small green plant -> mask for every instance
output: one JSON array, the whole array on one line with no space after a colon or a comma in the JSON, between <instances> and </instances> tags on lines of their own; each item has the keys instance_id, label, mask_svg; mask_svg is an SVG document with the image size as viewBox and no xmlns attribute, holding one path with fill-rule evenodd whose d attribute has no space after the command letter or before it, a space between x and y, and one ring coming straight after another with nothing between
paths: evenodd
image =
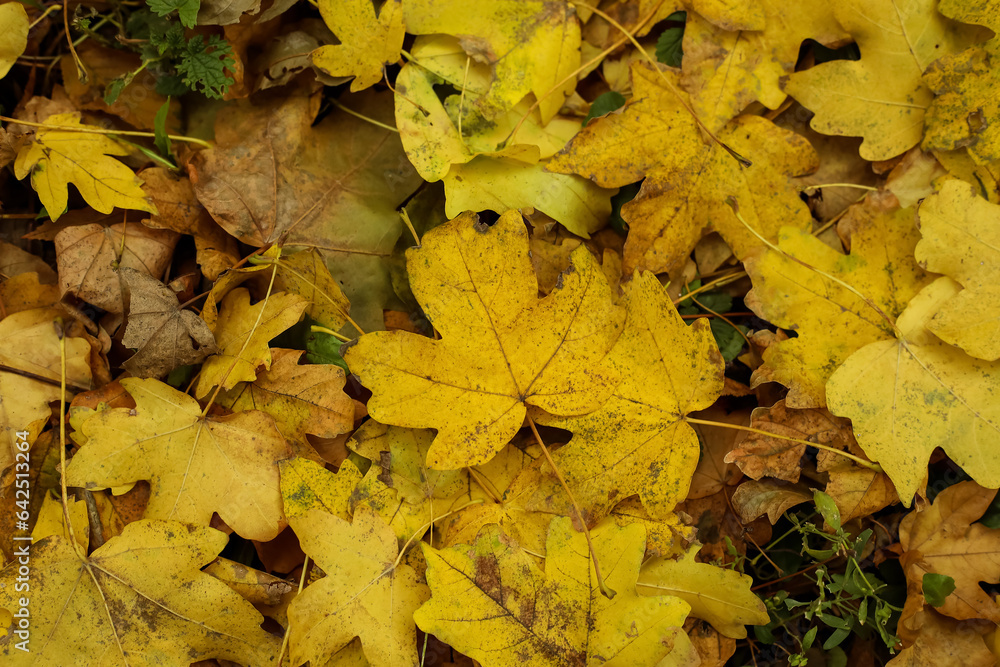
<instances>
[{"instance_id":1,"label":"small green plant","mask_svg":"<svg viewBox=\"0 0 1000 667\"><path fill-rule=\"evenodd\" d=\"M129 37L128 43L135 45L142 59L142 64L135 70L111 82L105 90L105 102L112 105L125 87L142 71L149 70L157 76L156 90L159 94L170 96L181 95L190 91L199 92L210 98L221 99L235 80L226 73L232 71L235 64L230 44L217 35L211 35L207 40L200 34L187 39L184 27L193 21L189 3L180 6L151 0L150 5L154 10L141 9L132 13L126 23L126 32ZM179 11L180 22L168 18L175 8Z\"/></svg>"},{"instance_id":2,"label":"small green plant","mask_svg":"<svg viewBox=\"0 0 1000 667\"><path fill-rule=\"evenodd\" d=\"M866 558L873 532L870 528L853 535L842 526L838 509L832 498L820 490L814 493L816 511L804 517L801 512L785 513L791 527L753 559L747 559L747 565L757 565L771 550L797 535L802 541L797 557L785 558L786 563L797 567L796 574L773 579L782 582L784 588L764 599L772 621L767 626L754 626L756 641L783 652L788 664L796 667L808 664L807 652L818 644L827 656L827 665L846 665L846 653L839 646L852 634L865 639L875 636L893 653L899 643L894 631L902 607L892 604L898 591L862 565ZM826 522L825 530L812 522L817 515ZM803 591L802 599L796 599L788 589Z\"/></svg>"}]
</instances>

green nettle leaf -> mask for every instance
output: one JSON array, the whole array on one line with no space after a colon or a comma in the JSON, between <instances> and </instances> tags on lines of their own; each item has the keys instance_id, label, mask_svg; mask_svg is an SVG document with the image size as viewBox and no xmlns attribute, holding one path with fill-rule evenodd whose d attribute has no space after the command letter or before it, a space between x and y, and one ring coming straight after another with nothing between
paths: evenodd
<instances>
[{"instance_id":1,"label":"green nettle leaf","mask_svg":"<svg viewBox=\"0 0 1000 667\"><path fill-rule=\"evenodd\" d=\"M229 44L214 34L205 45L202 35L196 35L187 43L186 50L177 66L185 84L193 91L201 92L208 97L221 99L229 87L235 80L225 74L227 69L231 71L235 64Z\"/></svg>"},{"instance_id":2,"label":"green nettle leaf","mask_svg":"<svg viewBox=\"0 0 1000 667\"><path fill-rule=\"evenodd\" d=\"M582 124L585 126L593 119L601 117L618 109L624 106L626 102L626 98L621 94L615 91L608 91L598 96L591 105L589 111Z\"/></svg>"},{"instance_id":3,"label":"green nettle leaf","mask_svg":"<svg viewBox=\"0 0 1000 667\"><path fill-rule=\"evenodd\" d=\"M955 580L951 576L934 573L924 573L922 580L922 589L926 602L934 607L942 607L945 603L945 598L956 590Z\"/></svg>"},{"instance_id":4,"label":"green nettle leaf","mask_svg":"<svg viewBox=\"0 0 1000 667\"><path fill-rule=\"evenodd\" d=\"M147 0L147 3L151 10L161 17L167 16L172 12L176 10L180 21L186 28L192 28L196 25L198 13L200 9L200 0Z\"/></svg>"},{"instance_id":5,"label":"green nettle leaf","mask_svg":"<svg viewBox=\"0 0 1000 667\"><path fill-rule=\"evenodd\" d=\"M684 31L684 25L668 27L660 36L657 41L655 54L658 61L671 67L680 68L683 56L683 50L682 46ZM686 12L680 11L670 15L667 20L675 22L684 22L686 18Z\"/></svg>"},{"instance_id":6,"label":"green nettle leaf","mask_svg":"<svg viewBox=\"0 0 1000 667\"><path fill-rule=\"evenodd\" d=\"M120 77L113 80L107 84L103 98L105 103L108 105L112 105L116 102L122 91L127 84L125 77Z\"/></svg>"}]
</instances>

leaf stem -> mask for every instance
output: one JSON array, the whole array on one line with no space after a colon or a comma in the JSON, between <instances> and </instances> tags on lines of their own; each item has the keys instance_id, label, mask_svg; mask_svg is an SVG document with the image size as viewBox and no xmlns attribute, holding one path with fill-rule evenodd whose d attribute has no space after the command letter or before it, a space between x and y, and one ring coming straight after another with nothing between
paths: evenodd
<instances>
[{"instance_id":1,"label":"leaf stem","mask_svg":"<svg viewBox=\"0 0 1000 667\"><path fill-rule=\"evenodd\" d=\"M326 327L318 325L311 325L310 330L314 333L324 333L344 342L348 342L352 340Z\"/></svg>"},{"instance_id":2,"label":"leaf stem","mask_svg":"<svg viewBox=\"0 0 1000 667\"><path fill-rule=\"evenodd\" d=\"M376 126L398 134L399 130L395 127L383 123L352 110L338 102L336 99L330 99L331 103L338 108L348 114Z\"/></svg>"},{"instance_id":3,"label":"leaf stem","mask_svg":"<svg viewBox=\"0 0 1000 667\"><path fill-rule=\"evenodd\" d=\"M572 504L586 539L600 590L606 598L611 599L615 598L616 592L608 587L604 581L588 527L577 502L560 471L555 464L547 447L543 441L530 415L526 415L526 419L537 442L540 446L546 459Z\"/></svg>"},{"instance_id":4,"label":"leaf stem","mask_svg":"<svg viewBox=\"0 0 1000 667\"><path fill-rule=\"evenodd\" d=\"M405 225L409 230L413 237L418 247L422 244L419 236L415 229L415 228L410 219L405 207L400 209L400 215Z\"/></svg>"},{"instance_id":5,"label":"leaf stem","mask_svg":"<svg viewBox=\"0 0 1000 667\"><path fill-rule=\"evenodd\" d=\"M876 472L883 472L882 467L876 463L864 459L834 447L767 431L750 427L708 420L704 420L685 416L683 420L693 424L706 425L754 433L801 444L830 452L849 459L861 466Z\"/></svg>"},{"instance_id":6,"label":"leaf stem","mask_svg":"<svg viewBox=\"0 0 1000 667\"><path fill-rule=\"evenodd\" d=\"M64 534L68 534L72 547L82 558L86 558L86 554L82 553L76 540L69 510L67 485L66 480L66 386L66 339L64 324L62 318L56 318L53 323L59 341L60 353L59 443L60 459L60 476L61 500L64 522Z\"/></svg>"},{"instance_id":7,"label":"leaf stem","mask_svg":"<svg viewBox=\"0 0 1000 667\"><path fill-rule=\"evenodd\" d=\"M224 375L223 375L206 405L201 414L202 420L206 417L211 407L214 403L224 384L235 367L241 360L241 356L246 349L254 333L258 327L265 311L267 303L271 294L277 270L276 266L272 264L272 275L266 292L264 298L260 303L260 309L253 325L247 335L239 352L235 355L235 359Z\"/></svg>"},{"instance_id":8,"label":"leaf stem","mask_svg":"<svg viewBox=\"0 0 1000 667\"><path fill-rule=\"evenodd\" d=\"M155 138L155 133L141 131L107 130L89 126L63 126L27 121L0 115L0 121L21 125L46 129L73 132L109 135L132 136ZM212 144L200 139L178 135L166 135L172 140L196 144L208 148L212 148Z\"/></svg>"},{"instance_id":9,"label":"leaf stem","mask_svg":"<svg viewBox=\"0 0 1000 667\"><path fill-rule=\"evenodd\" d=\"M304 558L297 595L301 595L304 588L305 580L309 571L310 561L308 554L306 554ZM288 645L290 633L290 623L285 629L280 652L277 661L277 665L281 665L283 661Z\"/></svg>"},{"instance_id":10,"label":"leaf stem","mask_svg":"<svg viewBox=\"0 0 1000 667\"><path fill-rule=\"evenodd\" d=\"M29 24L28 28L29 32L34 28L51 13L63 9L63 5L56 4L49 7L34 21Z\"/></svg>"}]
</instances>

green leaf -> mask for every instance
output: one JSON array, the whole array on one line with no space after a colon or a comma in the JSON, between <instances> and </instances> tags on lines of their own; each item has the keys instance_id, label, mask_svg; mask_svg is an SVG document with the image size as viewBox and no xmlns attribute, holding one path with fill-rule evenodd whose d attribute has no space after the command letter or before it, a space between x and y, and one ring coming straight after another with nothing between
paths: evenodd
<instances>
[{"instance_id":1,"label":"green leaf","mask_svg":"<svg viewBox=\"0 0 1000 667\"><path fill-rule=\"evenodd\" d=\"M154 143L161 155L168 158L171 154L171 142L166 129L166 123L169 112L170 98L168 97L166 101L159 109L154 119Z\"/></svg>"},{"instance_id":2,"label":"green leaf","mask_svg":"<svg viewBox=\"0 0 1000 667\"><path fill-rule=\"evenodd\" d=\"M615 91L608 91L598 96L591 105L587 116L583 121L582 125L586 126L592 119L601 117L624 106L626 102L626 97Z\"/></svg>"},{"instance_id":3,"label":"green leaf","mask_svg":"<svg viewBox=\"0 0 1000 667\"><path fill-rule=\"evenodd\" d=\"M122 91L127 84L125 77L123 76L114 79L107 84L103 98L106 105L112 105L116 102Z\"/></svg>"},{"instance_id":4,"label":"green leaf","mask_svg":"<svg viewBox=\"0 0 1000 667\"><path fill-rule=\"evenodd\" d=\"M684 25L668 27L658 38L655 53L658 61L671 67L680 68L683 56L682 46L684 31ZM681 11L672 13L666 21L681 22L686 21L686 12Z\"/></svg>"},{"instance_id":5,"label":"green leaf","mask_svg":"<svg viewBox=\"0 0 1000 667\"><path fill-rule=\"evenodd\" d=\"M176 10L180 21L185 27L190 28L195 27L197 20L197 16L200 9L200 0L147 0L147 4L154 13L161 17L164 17Z\"/></svg>"},{"instance_id":6,"label":"green leaf","mask_svg":"<svg viewBox=\"0 0 1000 667\"><path fill-rule=\"evenodd\" d=\"M814 626L805 634L802 640L802 650L805 651L809 649L814 641L818 631L818 627Z\"/></svg>"},{"instance_id":7,"label":"green leaf","mask_svg":"<svg viewBox=\"0 0 1000 667\"><path fill-rule=\"evenodd\" d=\"M185 52L176 66L184 81L190 90L203 93L206 97L221 99L235 80L225 74L227 69L231 71L235 64L230 45L216 35L212 35L206 45L201 35L196 35L187 43Z\"/></svg>"},{"instance_id":8,"label":"green leaf","mask_svg":"<svg viewBox=\"0 0 1000 667\"><path fill-rule=\"evenodd\" d=\"M933 573L925 573L922 580L922 588L925 599L927 603L934 607L941 607L945 602L945 598L953 592L956 588L955 582L952 577L945 575Z\"/></svg>"},{"instance_id":9,"label":"green leaf","mask_svg":"<svg viewBox=\"0 0 1000 667\"><path fill-rule=\"evenodd\" d=\"M341 366L349 375L350 371L340 352L343 342L328 334L319 332L309 332L306 341L306 358L309 363L316 364L331 364Z\"/></svg>"},{"instance_id":10,"label":"green leaf","mask_svg":"<svg viewBox=\"0 0 1000 667\"><path fill-rule=\"evenodd\" d=\"M613 230L617 233L623 236L627 235L629 228L628 223L624 221L621 215L622 206L636 198L641 186L641 182L637 182L620 187L618 194L611 197L612 211L609 223Z\"/></svg>"},{"instance_id":11,"label":"green leaf","mask_svg":"<svg viewBox=\"0 0 1000 667\"><path fill-rule=\"evenodd\" d=\"M818 511L819 511L828 525L839 531L841 528L841 519L838 507L833 499L829 495L817 489L814 493L814 501Z\"/></svg>"},{"instance_id":12,"label":"green leaf","mask_svg":"<svg viewBox=\"0 0 1000 667\"><path fill-rule=\"evenodd\" d=\"M837 646L850 635L850 629L838 628L831 635L823 644L823 649L827 651Z\"/></svg>"},{"instance_id":13,"label":"green leaf","mask_svg":"<svg viewBox=\"0 0 1000 667\"><path fill-rule=\"evenodd\" d=\"M745 327L739 324L739 331L728 323L717 318L710 319L710 328L717 343L721 354L726 362L733 361L740 353L743 349L745 344L745 339L740 333L746 334L749 330Z\"/></svg>"}]
</instances>

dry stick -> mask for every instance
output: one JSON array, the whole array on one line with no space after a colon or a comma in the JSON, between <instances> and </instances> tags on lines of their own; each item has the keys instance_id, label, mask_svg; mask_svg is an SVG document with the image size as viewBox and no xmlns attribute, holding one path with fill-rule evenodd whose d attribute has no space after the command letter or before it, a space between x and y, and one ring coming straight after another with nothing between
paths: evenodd
<instances>
[{"instance_id":1,"label":"dry stick","mask_svg":"<svg viewBox=\"0 0 1000 667\"><path fill-rule=\"evenodd\" d=\"M878 191L879 188L871 186L867 186L858 184L844 183L827 183L823 184L818 184L806 186L802 188L803 191L816 190L824 188L839 187L860 189L870 191Z\"/></svg>"},{"instance_id":2,"label":"dry stick","mask_svg":"<svg viewBox=\"0 0 1000 667\"><path fill-rule=\"evenodd\" d=\"M467 59L465 68L461 94L460 99L460 104L458 112L458 121L457 128L460 141L465 145L462 129L462 124L464 112L467 82L472 57L467 55Z\"/></svg>"},{"instance_id":3,"label":"dry stick","mask_svg":"<svg viewBox=\"0 0 1000 667\"><path fill-rule=\"evenodd\" d=\"M864 459L834 447L806 440L783 435L760 429L721 422L699 419L686 416L682 419L689 423L726 428L754 433L809 446L836 454L849 459L861 466L876 472L882 472L882 468L876 463Z\"/></svg>"},{"instance_id":4,"label":"dry stick","mask_svg":"<svg viewBox=\"0 0 1000 667\"><path fill-rule=\"evenodd\" d=\"M140 131L110 130L87 126L65 126L27 121L0 115L0 121L21 125L51 130L108 135L133 136L149 138L155 138L155 133ZM197 144L207 148L212 148L212 143L196 138L178 135L167 135L171 140Z\"/></svg>"},{"instance_id":5,"label":"dry stick","mask_svg":"<svg viewBox=\"0 0 1000 667\"><path fill-rule=\"evenodd\" d=\"M80 82L86 84L88 81L88 76L84 66L76 51L75 46L70 33L68 17L68 12L64 6L63 16L65 33L70 53L75 64Z\"/></svg>"},{"instance_id":6,"label":"dry stick","mask_svg":"<svg viewBox=\"0 0 1000 667\"><path fill-rule=\"evenodd\" d=\"M662 81L692 117L700 128L717 144L721 147L743 167L752 167L752 162L738 153L718 138L703 122L694 110L684 99L676 88L663 73L658 64L649 55L629 32L610 16L595 7L589 7L589 9L606 20L626 35L626 36L652 66Z\"/></svg>"},{"instance_id":7,"label":"dry stick","mask_svg":"<svg viewBox=\"0 0 1000 667\"><path fill-rule=\"evenodd\" d=\"M588 527L577 502L560 471L554 462L548 449L540 436L530 415L526 415L527 421L550 466L570 500L584 533L587 542L595 572L601 592L606 598L611 599L615 598L616 592L608 587L603 579Z\"/></svg>"},{"instance_id":8,"label":"dry stick","mask_svg":"<svg viewBox=\"0 0 1000 667\"><path fill-rule=\"evenodd\" d=\"M296 594L300 596L304 588L304 583L309 569L310 561L309 556L305 555L300 578L299 586ZM279 666L282 664L288 644L290 632L290 622L283 635L283 639L277 663Z\"/></svg>"},{"instance_id":9,"label":"dry stick","mask_svg":"<svg viewBox=\"0 0 1000 667\"><path fill-rule=\"evenodd\" d=\"M263 316L268 301L270 296L277 271L277 267L272 265L272 275L264 298L261 303L261 307L257 317L254 323L234 361L226 372L219 381L219 382L201 414L201 418L205 418L229 376L236 366L241 360L241 356L247 347L253 334L257 329Z\"/></svg>"},{"instance_id":10,"label":"dry stick","mask_svg":"<svg viewBox=\"0 0 1000 667\"><path fill-rule=\"evenodd\" d=\"M64 520L64 535L68 534L72 547L81 557L86 558L86 554L81 552L76 540L70 517L68 501L68 493L66 479L66 402L66 350L65 331L63 325L62 318L56 318L53 322L56 334L59 339L60 349L60 432L59 436L61 501Z\"/></svg>"}]
</instances>

